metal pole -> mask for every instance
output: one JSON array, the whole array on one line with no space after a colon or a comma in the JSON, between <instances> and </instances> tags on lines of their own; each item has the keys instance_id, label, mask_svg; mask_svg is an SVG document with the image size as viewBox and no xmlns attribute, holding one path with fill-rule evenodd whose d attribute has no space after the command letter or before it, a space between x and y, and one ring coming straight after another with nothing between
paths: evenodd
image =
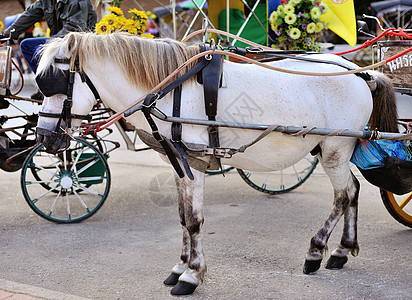
<instances>
[{"instance_id":1,"label":"metal pole","mask_svg":"<svg viewBox=\"0 0 412 300\"><path fill-rule=\"evenodd\" d=\"M201 10L199 6L196 2L197 1L192 0L193 3L200 12L205 19L207 19L208 22L213 29L217 29L215 27L211 22L208 17L203 11L204 10ZM222 36L219 34L218 33L219 38L223 40Z\"/></svg>"},{"instance_id":2,"label":"metal pole","mask_svg":"<svg viewBox=\"0 0 412 300\"><path fill-rule=\"evenodd\" d=\"M260 0L257 0L248 16L244 23L243 23L241 27L238 31L236 35L238 38L240 35L243 31L245 27L253 15L255 10L259 4ZM236 43L238 41L234 39L232 42L233 47Z\"/></svg>"},{"instance_id":3,"label":"metal pole","mask_svg":"<svg viewBox=\"0 0 412 300\"><path fill-rule=\"evenodd\" d=\"M313 128L279 125L273 131L283 133L299 136L309 134L313 135L330 136L355 137L361 139L367 139L368 132L364 131L354 131L346 129L337 129L319 128L313 127ZM199 119L183 118L168 116L153 108L151 112L154 116L161 120L169 122L176 122L184 124L212 126L210 125L221 127L256 130L265 130L272 125L238 123L219 121L201 120ZM403 134L397 133L379 132L379 139L396 140L412 140L412 134Z\"/></svg>"},{"instance_id":4,"label":"metal pole","mask_svg":"<svg viewBox=\"0 0 412 300\"><path fill-rule=\"evenodd\" d=\"M229 13L230 5L230 0L227 0L226 17L226 32L231 32L229 31L230 29L230 11ZM229 37L227 35L227 45L231 44L230 43Z\"/></svg>"},{"instance_id":5,"label":"metal pole","mask_svg":"<svg viewBox=\"0 0 412 300\"><path fill-rule=\"evenodd\" d=\"M174 39L177 39L177 32L176 15L176 0L171 0L172 10L172 15L173 29L173 33Z\"/></svg>"},{"instance_id":6,"label":"metal pole","mask_svg":"<svg viewBox=\"0 0 412 300\"><path fill-rule=\"evenodd\" d=\"M197 11L194 17L193 18L193 19L184 35L182 39L185 39L188 35L192 29L193 26L200 14L200 10L197 10ZM200 6L200 9L203 9L204 5L205 5L207 0L203 0Z\"/></svg>"}]
</instances>

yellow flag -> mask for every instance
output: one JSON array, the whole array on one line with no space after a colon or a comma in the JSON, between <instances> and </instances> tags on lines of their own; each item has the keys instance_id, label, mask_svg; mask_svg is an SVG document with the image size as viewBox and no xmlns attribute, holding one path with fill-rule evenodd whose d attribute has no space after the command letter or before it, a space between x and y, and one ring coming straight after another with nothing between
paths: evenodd
<instances>
[{"instance_id":1,"label":"yellow flag","mask_svg":"<svg viewBox=\"0 0 412 300\"><path fill-rule=\"evenodd\" d=\"M357 35L356 20L353 0L322 0L322 2L326 3L329 8L327 12L321 16L321 22L328 22L328 28L334 32L342 38L351 46L355 46L357 39Z\"/></svg>"}]
</instances>

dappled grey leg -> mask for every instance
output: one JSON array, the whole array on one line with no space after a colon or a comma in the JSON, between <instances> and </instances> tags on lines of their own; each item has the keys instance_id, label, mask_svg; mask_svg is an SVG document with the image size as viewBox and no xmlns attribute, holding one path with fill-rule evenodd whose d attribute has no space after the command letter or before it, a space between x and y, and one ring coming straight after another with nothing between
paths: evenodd
<instances>
[{"instance_id":1,"label":"dappled grey leg","mask_svg":"<svg viewBox=\"0 0 412 300\"><path fill-rule=\"evenodd\" d=\"M193 169L194 180L190 180L187 176L181 179L177 179L178 184L179 202L179 213L183 230L183 246L182 250L181 261L174 269L175 274L185 268L184 272L178 277L178 281L170 292L174 295L187 295L193 293L198 285L203 281L206 269L202 243L203 233L203 225L204 221L203 208L204 173Z\"/></svg>"},{"instance_id":2,"label":"dappled grey leg","mask_svg":"<svg viewBox=\"0 0 412 300\"><path fill-rule=\"evenodd\" d=\"M341 269L348 259L347 255L350 253L354 256L357 256L359 251L359 247L357 239L357 227L358 205L359 187L359 183L356 178L352 175L354 179L355 186L357 187L356 192L345 213L344 220L344 226L341 241L337 248L332 252L326 266L327 269Z\"/></svg>"},{"instance_id":3,"label":"dappled grey leg","mask_svg":"<svg viewBox=\"0 0 412 300\"><path fill-rule=\"evenodd\" d=\"M323 258L323 254L327 246L327 242L329 238L331 233L342 215L347 202L347 198L346 193L342 192L335 192L335 200L334 206L327 220L322 227L315 236L311 239L310 246L305 258L305 262L303 271L305 274L309 274L315 272L320 268L321 262Z\"/></svg>"},{"instance_id":4,"label":"dappled grey leg","mask_svg":"<svg viewBox=\"0 0 412 300\"><path fill-rule=\"evenodd\" d=\"M186 191L183 187L182 182L178 175L175 173L175 180L177 189L178 199L178 205L179 217L182 228L183 235L182 252L180 258L180 262L173 267L172 272L169 276L163 283L168 286L172 286L176 285L181 274L187 269L190 256L190 236L188 231L186 227L184 203L184 200L186 196Z\"/></svg>"},{"instance_id":5,"label":"dappled grey leg","mask_svg":"<svg viewBox=\"0 0 412 300\"><path fill-rule=\"evenodd\" d=\"M330 235L343 214L347 212L349 206L354 204L355 210L347 213L345 217L345 230L349 232L353 232L356 227L356 219L353 218L353 212L357 213L357 199L359 191L359 184L357 180L353 175L350 170L349 164L343 156L341 150L346 146L342 143L342 147L335 147L325 150L322 147L323 157L320 157L320 161L325 171L328 175L334 188L334 202L332 210L328 218L323 226L311 240L309 249L306 254L303 272L309 274L317 271L320 267L324 252L327 248L327 243ZM354 234L350 233L345 236L351 236Z\"/></svg>"}]
</instances>

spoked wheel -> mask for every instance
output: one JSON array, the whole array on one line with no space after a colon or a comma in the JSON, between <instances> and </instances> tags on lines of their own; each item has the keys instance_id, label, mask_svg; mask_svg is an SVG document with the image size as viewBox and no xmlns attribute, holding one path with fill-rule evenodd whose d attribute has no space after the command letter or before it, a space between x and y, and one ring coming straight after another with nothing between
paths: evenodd
<instances>
[{"instance_id":1,"label":"spoked wheel","mask_svg":"<svg viewBox=\"0 0 412 300\"><path fill-rule=\"evenodd\" d=\"M224 170L206 170L205 173L209 175L215 175L229 172L231 170L235 168L230 166L224 165L223 166L222 165L223 169Z\"/></svg>"},{"instance_id":2,"label":"spoked wheel","mask_svg":"<svg viewBox=\"0 0 412 300\"><path fill-rule=\"evenodd\" d=\"M111 180L109 168L106 158L94 145L82 139L78 139L71 141L70 147L65 151L55 154L46 153L44 147L41 145L32 150L24 162L21 175L21 185L24 197L29 205L37 214L46 219L58 223L70 223L82 221L96 213L103 204L109 193Z\"/></svg>"},{"instance_id":3,"label":"spoked wheel","mask_svg":"<svg viewBox=\"0 0 412 300\"><path fill-rule=\"evenodd\" d=\"M257 172L238 169L237 170L243 180L249 185L259 191L273 195L288 192L298 187L306 181L315 169L318 162L318 158L308 155L300 161L293 165L280 171L268 172Z\"/></svg>"},{"instance_id":4,"label":"spoked wheel","mask_svg":"<svg viewBox=\"0 0 412 300\"><path fill-rule=\"evenodd\" d=\"M408 227L412 228L412 192L404 195L399 196L385 190L380 189L380 191L383 202L386 208L393 218L402 224Z\"/></svg>"}]
</instances>

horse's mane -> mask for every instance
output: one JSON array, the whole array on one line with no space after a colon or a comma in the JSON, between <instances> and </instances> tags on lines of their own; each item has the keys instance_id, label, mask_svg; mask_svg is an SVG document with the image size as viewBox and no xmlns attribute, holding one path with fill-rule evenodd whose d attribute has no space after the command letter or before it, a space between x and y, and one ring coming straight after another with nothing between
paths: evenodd
<instances>
[{"instance_id":1,"label":"horse's mane","mask_svg":"<svg viewBox=\"0 0 412 300\"><path fill-rule=\"evenodd\" d=\"M171 39L150 39L137 37L122 33L116 33L108 35L97 35L93 33L73 32L67 35L62 39L54 39L45 45L42 54L42 58L39 65L39 72L44 71L49 65L53 64L54 57L59 56L71 57L71 69L74 65L74 59L78 56L80 70L82 70L85 63L90 57L99 60L103 63L109 60L121 68L130 82L148 88L154 87L191 57L199 53L199 45L187 45Z\"/></svg>"}]
</instances>

